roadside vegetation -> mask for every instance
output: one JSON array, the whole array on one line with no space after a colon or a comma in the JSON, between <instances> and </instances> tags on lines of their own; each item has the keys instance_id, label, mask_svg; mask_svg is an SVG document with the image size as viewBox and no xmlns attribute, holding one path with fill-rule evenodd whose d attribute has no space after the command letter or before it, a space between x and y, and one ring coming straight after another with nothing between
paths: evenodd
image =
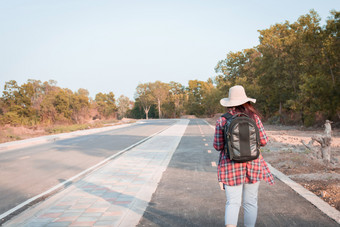
<instances>
[{"instance_id":1,"label":"roadside vegetation","mask_svg":"<svg viewBox=\"0 0 340 227\"><path fill-rule=\"evenodd\" d=\"M302 16L296 21L275 24L264 30L259 30L259 45L252 48L227 53L226 58L217 62L215 70L219 75L210 78L206 81L194 80L189 80L187 86L174 81L167 83L159 81L138 84L133 102L123 95L117 99L113 92L96 94L94 99L89 96L89 92L83 88L75 91L57 86L57 82L52 80L44 82L32 79L21 85L14 80L5 82L3 94L0 98L0 125L2 133L11 127L25 127L33 130L42 128L46 131L52 133L71 131L75 128L81 129L90 127L97 121L112 120L126 118L178 118L184 115L195 115L199 117L208 117L225 111L219 103L220 98L227 97L229 87L239 84L244 86L248 96L257 98L256 106L263 115L264 120L271 124L302 125L306 126L323 125L326 119L332 120L337 127L340 122L340 38L340 12L332 10L324 25L320 25L321 19L315 11L311 10L308 14ZM9 138L19 140L22 136L9 133Z\"/></svg>"},{"instance_id":2,"label":"roadside vegetation","mask_svg":"<svg viewBox=\"0 0 340 227\"><path fill-rule=\"evenodd\" d=\"M295 22L291 23L287 21L283 23L275 24L264 30L259 30L259 46L235 52L229 52L225 59L218 62L215 70L219 75L206 81L190 80L187 87L175 82L167 84L159 82L140 84L137 89L135 106L131 115L137 118L148 117L178 117L183 114L201 116L210 116L224 111L219 104L220 99L227 96L228 88L237 84L244 85L248 96L257 98L256 106L268 122L276 124L294 124L308 126L323 125L327 118L339 125L340 117L340 29L340 12L331 11L325 25L320 25L321 19L316 12L312 10L307 14L302 16Z\"/></svg>"}]
</instances>

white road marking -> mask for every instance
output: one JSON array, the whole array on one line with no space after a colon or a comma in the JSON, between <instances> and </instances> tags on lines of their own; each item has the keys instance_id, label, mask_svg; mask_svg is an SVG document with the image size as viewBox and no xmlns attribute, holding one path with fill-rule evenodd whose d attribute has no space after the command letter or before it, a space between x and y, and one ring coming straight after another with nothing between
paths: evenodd
<instances>
[{"instance_id":1,"label":"white road marking","mask_svg":"<svg viewBox=\"0 0 340 227\"><path fill-rule=\"evenodd\" d=\"M30 158L30 156L22 156L24 157L20 157L19 160L22 160Z\"/></svg>"},{"instance_id":2,"label":"white road marking","mask_svg":"<svg viewBox=\"0 0 340 227\"><path fill-rule=\"evenodd\" d=\"M310 202L328 216L334 220L339 224L340 224L340 212L317 196L313 193L306 189L301 185L297 183L281 172L273 167L268 163L267 164L271 173L274 175L281 181L287 185L304 198Z\"/></svg>"},{"instance_id":3,"label":"white road marking","mask_svg":"<svg viewBox=\"0 0 340 227\"><path fill-rule=\"evenodd\" d=\"M13 208L1 214L0 215L0 219L2 219L14 212L20 209L34 201L53 192L54 192L59 189L64 187L67 183L72 183L72 181L81 177L88 173L97 169L101 167L108 162L135 147L141 144L164 131L165 131L174 125L171 125L149 136L122 150L91 167L74 176L55 186L42 193L31 198L19 204Z\"/></svg>"}]
</instances>

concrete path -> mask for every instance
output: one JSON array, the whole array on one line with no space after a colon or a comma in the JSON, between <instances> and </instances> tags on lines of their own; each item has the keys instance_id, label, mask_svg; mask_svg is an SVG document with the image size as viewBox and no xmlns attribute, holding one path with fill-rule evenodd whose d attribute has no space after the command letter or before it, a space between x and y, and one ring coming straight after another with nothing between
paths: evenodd
<instances>
[{"instance_id":1,"label":"concrete path","mask_svg":"<svg viewBox=\"0 0 340 227\"><path fill-rule=\"evenodd\" d=\"M158 183L180 141L189 121L187 120L179 120L178 123L137 147L125 153L95 172L75 183L65 190L55 195L36 206L24 212L8 222L3 226L103 226L133 226L137 225L153 194L156 189Z\"/></svg>"},{"instance_id":2,"label":"concrete path","mask_svg":"<svg viewBox=\"0 0 340 227\"><path fill-rule=\"evenodd\" d=\"M0 144L0 153L5 152L12 149L25 148L36 145L48 143L53 142L59 140L88 135L96 133L104 132L120 128L128 127L132 125L141 124L144 122L140 121L132 124L123 124L104 127L84 130L80 130L68 133L63 133L51 135L41 136L23 140L14 141L3 143Z\"/></svg>"},{"instance_id":3,"label":"concrete path","mask_svg":"<svg viewBox=\"0 0 340 227\"><path fill-rule=\"evenodd\" d=\"M102 129L85 130L77 132L78 136L73 133L61 135L58 135L60 139L55 141L45 142L46 137L35 138L35 142L41 142L41 144L32 146L31 140L19 141L26 147L8 150L0 152L0 224L2 219L10 209L16 210L20 206L35 198L39 199L47 190L49 194L52 187L57 190L63 188L65 184L69 184L68 180L75 181L75 175L79 179L108 161L112 160L120 151L131 148L148 139L148 137L158 133L166 129L178 120L153 120L145 121L141 124L124 125L124 127L115 126Z\"/></svg>"},{"instance_id":4,"label":"concrete path","mask_svg":"<svg viewBox=\"0 0 340 227\"><path fill-rule=\"evenodd\" d=\"M24 212L8 222L3 226L138 226L224 226L224 209L225 199L224 192L218 188L216 173L216 165L218 161L218 153L212 149L213 129L202 120L193 119L188 126L188 120L181 120L177 123L153 138L125 153L71 186L41 203ZM276 184L272 187L262 181L259 193L259 210L257 226L340 226L336 222L322 212L280 180L276 179ZM240 212L239 225L243 227L242 212Z\"/></svg>"},{"instance_id":5,"label":"concrete path","mask_svg":"<svg viewBox=\"0 0 340 227\"><path fill-rule=\"evenodd\" d=\"M138 226L138 227L153 226L224 226L224 208L226 201L224 191L221 191L217 182L216 165L218 162L218 152L214 150L212 146L214 129L200 119L191 120L191 121L167 169L164 173L162 178L156 191ZM285 226L304 226L308 227L313 226L340 226L338 224L285 184L276 178L276 185L270 186L262 180L259 191L259 204L258 217L256 226L266 226L270 227ZM243 213L241 208L238 226L243 226Z\"/></svg>"}]
</instances>

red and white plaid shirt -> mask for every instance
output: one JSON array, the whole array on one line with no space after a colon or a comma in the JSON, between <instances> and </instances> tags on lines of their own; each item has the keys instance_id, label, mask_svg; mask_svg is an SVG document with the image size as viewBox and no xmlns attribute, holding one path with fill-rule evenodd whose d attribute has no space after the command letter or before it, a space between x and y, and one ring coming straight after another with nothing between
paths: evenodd
<instances>
[{"instance_id":1,"label":"red and white plaid shirt","mask_svg":"<svg viewBox=\"0 0 340 227\"><path fill-rule=\"evenodd\" d=\"M259 158L255 159L255 160L243 163L238 163L231 160L229 158L225 151L224 146L223 126L225 125L227 121L224 117L220 117L217 121L215 131L214 142L213 147L218 151L220 151L220 155L218 167L218 180L229 186L234 186L239 185L245 183L254 183L263 179L270 184L274 184L274 179L268 167L261 154L260 154ZM259 117L255 113L253 117L259 129L260 135L260 140L261 146L265 146L268 142L268 138L266 134L262 123ZM233 116L235 113L234 111L229 111Z\"/></svg>"}]
</instances>

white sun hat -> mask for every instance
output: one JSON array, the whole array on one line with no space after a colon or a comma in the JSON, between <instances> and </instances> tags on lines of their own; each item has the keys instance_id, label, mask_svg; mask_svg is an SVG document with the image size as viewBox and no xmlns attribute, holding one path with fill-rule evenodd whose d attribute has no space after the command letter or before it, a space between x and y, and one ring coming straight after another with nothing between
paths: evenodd
<instances>
[{"instance_id":1,"label":"white sun hat","mask_svg":"<svg viewBox=\"0 0 340 227\"><path fill-rule=\"evenodd\" d=\"M254 103L256 102L256 99L251 98L247 97L245 91L243 87L239 85L238 85L231 87L229 90L229 94L228 98L224 98L220 100L220 104L223 106L228 107L238 106L250 101Z\"/></svg>"}]
</instances>

